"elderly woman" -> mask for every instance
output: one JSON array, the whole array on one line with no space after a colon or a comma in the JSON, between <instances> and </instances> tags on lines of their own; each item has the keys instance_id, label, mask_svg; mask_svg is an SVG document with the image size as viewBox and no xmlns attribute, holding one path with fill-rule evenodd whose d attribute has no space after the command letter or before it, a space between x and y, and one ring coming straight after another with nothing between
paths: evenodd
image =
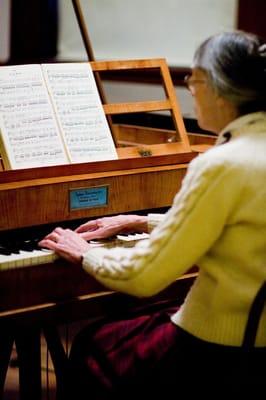
<instances>
[{"instance_id":1,"label":"elderly woman","mask_svg":"<svg viewBox=\"0 0 266 400\"><path fill-rule=\"evenodd\" d=\"M199 156L191 162L180 191L176 195L171 208L165 215L150 214L146 217L134 215L102 218L82 225L75 232L58 228L41 241L40 245L56 251L59 255L79 264L90 274L109 288L136 296L151 296L165 288L195 264L199 267L198 275L182 305L172 313L168 310L124 320L106 322L93 330L84 329L74 342L70 358L71 367L75 370L73 390L82 394L80 398L85 399L94 393L96 399L150 397L156 394L178 396L179 390L184 389L188 395L201 393L206 398L220 398L218 395L248 393L250 372L259 377L259 366L265 370L266 336L266 308L263 313L253 349L246 353L242 346L244 333L251 305L259 289L266 279L266 51L266 44L254 35L237 31L214 35L202 43L195 53L191 75L186 81L193 97L199 126L218 135L216 146ZM105 237L132 229L151 232L150 238L129 249L120 248L108 249L92 247L86 240Z\"/></svg>"}]
</instances>

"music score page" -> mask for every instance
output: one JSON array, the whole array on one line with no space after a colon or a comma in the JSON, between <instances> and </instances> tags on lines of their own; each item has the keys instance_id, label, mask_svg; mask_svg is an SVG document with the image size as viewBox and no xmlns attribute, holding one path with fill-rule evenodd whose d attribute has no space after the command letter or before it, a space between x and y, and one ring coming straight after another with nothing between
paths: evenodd
<instances>
[{"instance_id":1,"label":"music score page","mask_svg":"<svg viewBox=\"0 0 266 400\"><path fill-rule=\"evenodd\" d=\"M104 160L117 159L117 154L113 140L100 99L92 70L89 63L57 63L59 64L27 65L0 67L0 128L1 138L0 149L5 169L18 169Z\"/></svg>"},{"instance_id":2,"label":"music score page","mask_svg":"<svg viewBox=\"0 0 266 400\"><path fill-rule=\"evenodd\" d=\"M2 136L2 140L1 153L6 169L17 169L69 163L62 141L61 136L42 74L42 71L39 65L21 65L19 66L9 66L0 68L0 128Z\"/></svg>"},{"instance_id":3,"label":"music score page","mask_svg":"<svg viewBox=\"0 0 266 400\"><path fill-rule=\"evenodd\" d=\"M92 70L90 64L85 62L81 63L43 64L42 66L47 85L64 138L70 157L72 163L103 160L116 159L117 155L111 133L104 113Z\"/></svg>"}]
</instances>

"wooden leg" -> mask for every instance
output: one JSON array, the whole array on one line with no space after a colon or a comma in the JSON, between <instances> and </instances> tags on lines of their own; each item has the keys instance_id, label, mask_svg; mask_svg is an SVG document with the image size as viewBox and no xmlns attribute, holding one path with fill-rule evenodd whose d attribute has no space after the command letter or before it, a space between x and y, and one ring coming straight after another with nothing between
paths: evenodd
<instances>
[{"instance_id":1,"label":"wooden leg","mask_svg":"<svg viewBox=\"0 0 266 400\"><path fill-rule=\"evenodd\" d=\"M66 397L67 379L68 381L67 372L67 355L65 351L59 334L55 326L51 326L43 328L43 332L46 340L48 349L53 363L56 377L56 400L64 400Z\"/></svg>"},{"instance_id":2,"label":"wooden leg","mask_svg":"<svg viewBox=\"0 0 266 400\"><path fill-rule=\"evenodd\" d=\"M18 355L19 371L20 400L27 400L32 399L37 400L41 400L42 395L41 374L41 356L40 329L36 328L21 328L15 338L16 346Z\"/></svg>"},{"instance_id":3,"label":"wooden leg","mask_svg":"<svg viewBox=\"0 0 266 400\"><path fill-rule=\"evenodd\" d=\"M1 326L0 329L0 400L4 399L3 398L5 381L8 367L11 355L14 339L13 330L10 328Z\"/></svg>"}]
</instances>

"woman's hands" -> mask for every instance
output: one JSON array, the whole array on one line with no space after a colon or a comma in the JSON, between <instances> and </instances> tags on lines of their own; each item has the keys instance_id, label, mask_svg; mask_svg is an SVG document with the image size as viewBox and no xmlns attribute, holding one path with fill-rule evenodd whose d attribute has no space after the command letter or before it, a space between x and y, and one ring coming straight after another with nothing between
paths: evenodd
<instances>
[{"instance_id":1,"label":"woman's hands","mask_svg":"<svg viewBox=\"0 0 266 400\"><path fill-rule=\"evenodd\" d=\"M140 232L148 232L147 220L147 216L131 215L119 215L112 217L105 217L89 221L86 223L81 225L75 230L82 238L86 240L99 239L107 238L115 235L119 233Z\"/></svg>"},{"instance_id":2,"label":"woman's hands","mask_svg":"<svg viewBox=\"0 0 266 400\"><path fill-rule=\"evenodd\" d=\"M75 231L75 232L69 229L56 228L39 242L39 246L55 251L60 256L73 263L82 263L82 255L95 246L86 242L95 239L104 239L115 235L119 233L140 232L147 232L148 229L147 224L147 216L129 215L119 215L112 217L105 217L90 221L79 226Z\"/></svg>"},{"instance_id":3,"label":"woman's hands","mask_svg":"<svg viewBox=\"0 0 266 400\"><path fill-rule=\"evenodd\" d=\"M58 227L39 242L39 246L55 251L58 255L73 263L82 263L82 255L88 251L92 246L84 240L80 235L68 229L63 229Z\"/></svg>"}]
</instances>

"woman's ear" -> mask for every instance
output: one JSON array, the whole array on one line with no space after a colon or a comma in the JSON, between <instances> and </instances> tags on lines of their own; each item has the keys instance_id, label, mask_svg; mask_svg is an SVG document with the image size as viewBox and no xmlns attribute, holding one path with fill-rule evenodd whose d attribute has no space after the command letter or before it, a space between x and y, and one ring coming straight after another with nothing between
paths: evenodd
<instances>
[{"instance_id":1,"label":"woman's ear","mask_svg":"<svg viewBox=\"0 0 266 400\"><path fill-rule=\"evenodd\" d=\"M234 110L235 113L236 109L233 104L223 97L217 94L215 96L216 105L221 109L228 110Z\"/></svg>"},{"instance_id":2,"label":"woman's ear","mask_svg":"<svg viewBox=\"0 0 266 400\"><path fill-rule=\"evenodd\" d=\"M221 116L225 123L226 124L237 118L239 114L237 108L233 104L223 97L218 95L217 96L215 100L216 102L216 106L219 111L219 115Z\"/></svg>"}]
</instances>

